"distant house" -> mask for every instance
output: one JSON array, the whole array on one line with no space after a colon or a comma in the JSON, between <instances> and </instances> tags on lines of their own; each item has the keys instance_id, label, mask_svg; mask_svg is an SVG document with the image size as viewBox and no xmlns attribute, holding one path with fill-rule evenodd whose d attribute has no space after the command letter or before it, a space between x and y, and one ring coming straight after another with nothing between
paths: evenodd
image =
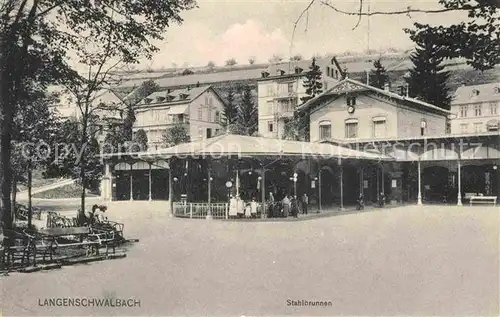
<instances>
[{"instance_id":1,"label":"distant house","mask_svg":"<svg viewBox=\"0 0 500 317\"><path fill-rule=\"evenodd\" d=\"M297 106L300 105L302 97L307 96L303 83L312 61L303 61L282 63L275 65L271 65L266 71L262 72L261 77L258 81L258 111L259 123L258 130L260 135L266 137L281 138L283 134L286 122L291 119ZM319 59L315 62L320 68L322 74L323 92L335 84L344 77L343 71L335 58L327 58L323 59Z\"/></svg>"},{"instance_id":2,"label":"distant house","mask_svg":"<svg viewBox=\"0 0 500 317\"><path fill-rule=\"evenodd\" d=\"M455 118L451 122L451 134L468 134L499 131L500 113L500 82L487 84L470 86L462 86L457 89L453 97L451 105L451 112L455 114Z\"/></svg>"},{"instance_id":3,"label":"distant house","mask_svg":"<svg viewBox=\"0 0 500 317\"><path fill-rule=\"evenodd\" d=\"M448 116L450 112L422 101L393 93L385 89L379 89L349 78L346 78L320 95L310 100L299 108L299 111L307 111L310 115L310 142L338 140L347 141L379 140L412 137L444 135Z\"/></svg>"},{"instance_id":4,"label":"distant house","mask_svg":"<svg viewBox=\"0 0 500 317\"><path fill-rule=\"evenodd\" d=\"M111 89L103 88L97 92L91 100L91 104L89 108L89 113L94 120L91 126L93 131L96 135L97 140L101 143L103 142L107 133L121 123L126 113L126 106L121 98ZM49 93L54 93L58 97L59 101L56 105L52 106L52 110L62 119L76 120L80 120L82 115L79 107L78 107L76 98L72 93L61 87L54 86L49 88Z\"/></svg>"},{"instance_id":5,"label":"distant house","mask_svg":"<svg viewBox=\"0 0 500 317\"><path fill-rule=\"evenodd\" d=\"M211 86L200 87L174 90L167 90L154 93L145 98L134 107L136 118L133 129L134 133L142 128L147 134L149 148L158 148L164 146L163 137L164 132L175 124L181 123L186 125L192 141L211 138L222 130L221 119L224 101Z\"/></svg>"}]
</instances>

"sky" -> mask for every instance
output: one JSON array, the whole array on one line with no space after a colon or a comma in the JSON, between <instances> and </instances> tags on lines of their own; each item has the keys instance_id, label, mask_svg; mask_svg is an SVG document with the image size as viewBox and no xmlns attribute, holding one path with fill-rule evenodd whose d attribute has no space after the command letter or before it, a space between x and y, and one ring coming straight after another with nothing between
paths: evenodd
<instances>
[{"instance_id":1,"label":"sky","mask_svg":"<svg viewBox=\"0 0 500 317\"><path fill-rule=\"evenodd\" d=\"M137 68L159 68L203 66L212 60L217 65L222 65L230 58L235 58L239 64L247 64L249 57L254 56L258 62L267 62L269 58L275 54L287 57L299 53L307 59L316 54L339 53L347 51L361 52L367 49L383 49L390 48L407 49L413 46L403 28L411 28L414 22L434 24L447 24L460 22L465 17L456 13L397 15L364 17L358 27L354 30L358 17L342 15L319 3L315 3L300 22L297 27L292 46L292 36L295 22L311 0L198 0L198 8L181 13L184 21L181 25L172 25L165 34L165 39L155 43L160 50L151 60L143 61ZM369 2L371 11L390 11L409 7L423 9L441 8L437 0L390 1L378 0L364 0L365 11ZM359 0L329 0L333 4L343 10L356 12L359 8Z\"/></svg>"}]
</instances>

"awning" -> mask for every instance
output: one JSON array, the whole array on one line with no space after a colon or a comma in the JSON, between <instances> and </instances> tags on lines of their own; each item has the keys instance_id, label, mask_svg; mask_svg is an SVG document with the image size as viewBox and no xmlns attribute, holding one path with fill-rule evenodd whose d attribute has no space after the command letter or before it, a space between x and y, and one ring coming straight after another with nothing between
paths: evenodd
<instances>
[{"instance_id":1,"label":"awning","mask_svg":"<svg viewBox=\"0 0 500 317\"><path fill-rule=\"evenodd\" d=\"M183 104L181 105L177 105L171 106L168 110L168 114L171 115L183 114L187 113L188 107L188 105L187 104Z\"/></svg>"},{"instance_id":2,"label":"awning","mask_svg":"<svg viewBox=\"0 0 500 317\"><path fill-rule=\"evenodd\" d=\"M345 147L324 143L317 143L283 140L270 138L235 135L228 134L217 137L200 141L182 144L170 148L155 150L148 152L136 153L137 156L144 159L177 157L181 158L203 156L217 158L231 156L245 157L258 156L274 156L312 158L343 158L362 159L394 161L393 157L379 153L371 153Z\"/></svg>"}]
</instances>

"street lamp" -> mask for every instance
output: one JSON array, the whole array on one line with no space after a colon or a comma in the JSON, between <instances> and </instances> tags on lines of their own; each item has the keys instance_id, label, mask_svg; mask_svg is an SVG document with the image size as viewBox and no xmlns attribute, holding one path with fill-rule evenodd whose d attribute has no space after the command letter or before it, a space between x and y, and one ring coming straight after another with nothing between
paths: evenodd
<instances>
[{"instance_id":1,"label":"street lamp","mask_svg":"<svg viewBox=\"0 0 500 317\"><path fill-rule=\"evenodd\" d=\"M226 187L228 191L228 201L230 201L230 196L232 185L233 185L231 181L227 181L225 184Z\"/></svg>"},{"instance_id":2,"label":"street lamp","mask_svg":"<svg viewBox=\"0 0 500 317\"><path fill-rule=\"evenodd\" d=\"M298 174L296 173L293 174L294 190L294 197L297 198L297 189L296 187Z\"/></svg>"},{"instance_id":3,"label":"street lamp","mask_svg":"<svg viewBox=\"0 0 500 317\"><path fill-rule=\"evenodd\" d=\"M424 119L422 119L420 124L421 132L421 136L423 136L425 131L426 125L426 120Z\"/></svg>"}]
</instances>

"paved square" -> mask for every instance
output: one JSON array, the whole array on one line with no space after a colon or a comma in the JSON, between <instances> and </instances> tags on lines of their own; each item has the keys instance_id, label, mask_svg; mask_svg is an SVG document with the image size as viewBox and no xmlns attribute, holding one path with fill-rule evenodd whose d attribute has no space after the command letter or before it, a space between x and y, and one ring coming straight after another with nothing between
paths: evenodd
<instances>
[{"instance_id":1,"label":"paved square","mask_svg":"<svg viewBox=\"0 0 500 317\"><path fill-rule=\"evenodd\" d=\"M94 315L172 315L176 316L213 315L385 315L499 315L499 211L491 207L475 207L413 206L294 222L235 222L168 218L166 202L123 202L110 204L109 217L125 221L125 235L141 240L131 247L126 258L64 268L46 272L1 277L3 316ZM55 297L135 298L141 301L140 307L126 308L51 307L39 306L39 300ZM331 307L295 307L286 305L288 300L330 301Z\"/></svg>"}]
</instances>

